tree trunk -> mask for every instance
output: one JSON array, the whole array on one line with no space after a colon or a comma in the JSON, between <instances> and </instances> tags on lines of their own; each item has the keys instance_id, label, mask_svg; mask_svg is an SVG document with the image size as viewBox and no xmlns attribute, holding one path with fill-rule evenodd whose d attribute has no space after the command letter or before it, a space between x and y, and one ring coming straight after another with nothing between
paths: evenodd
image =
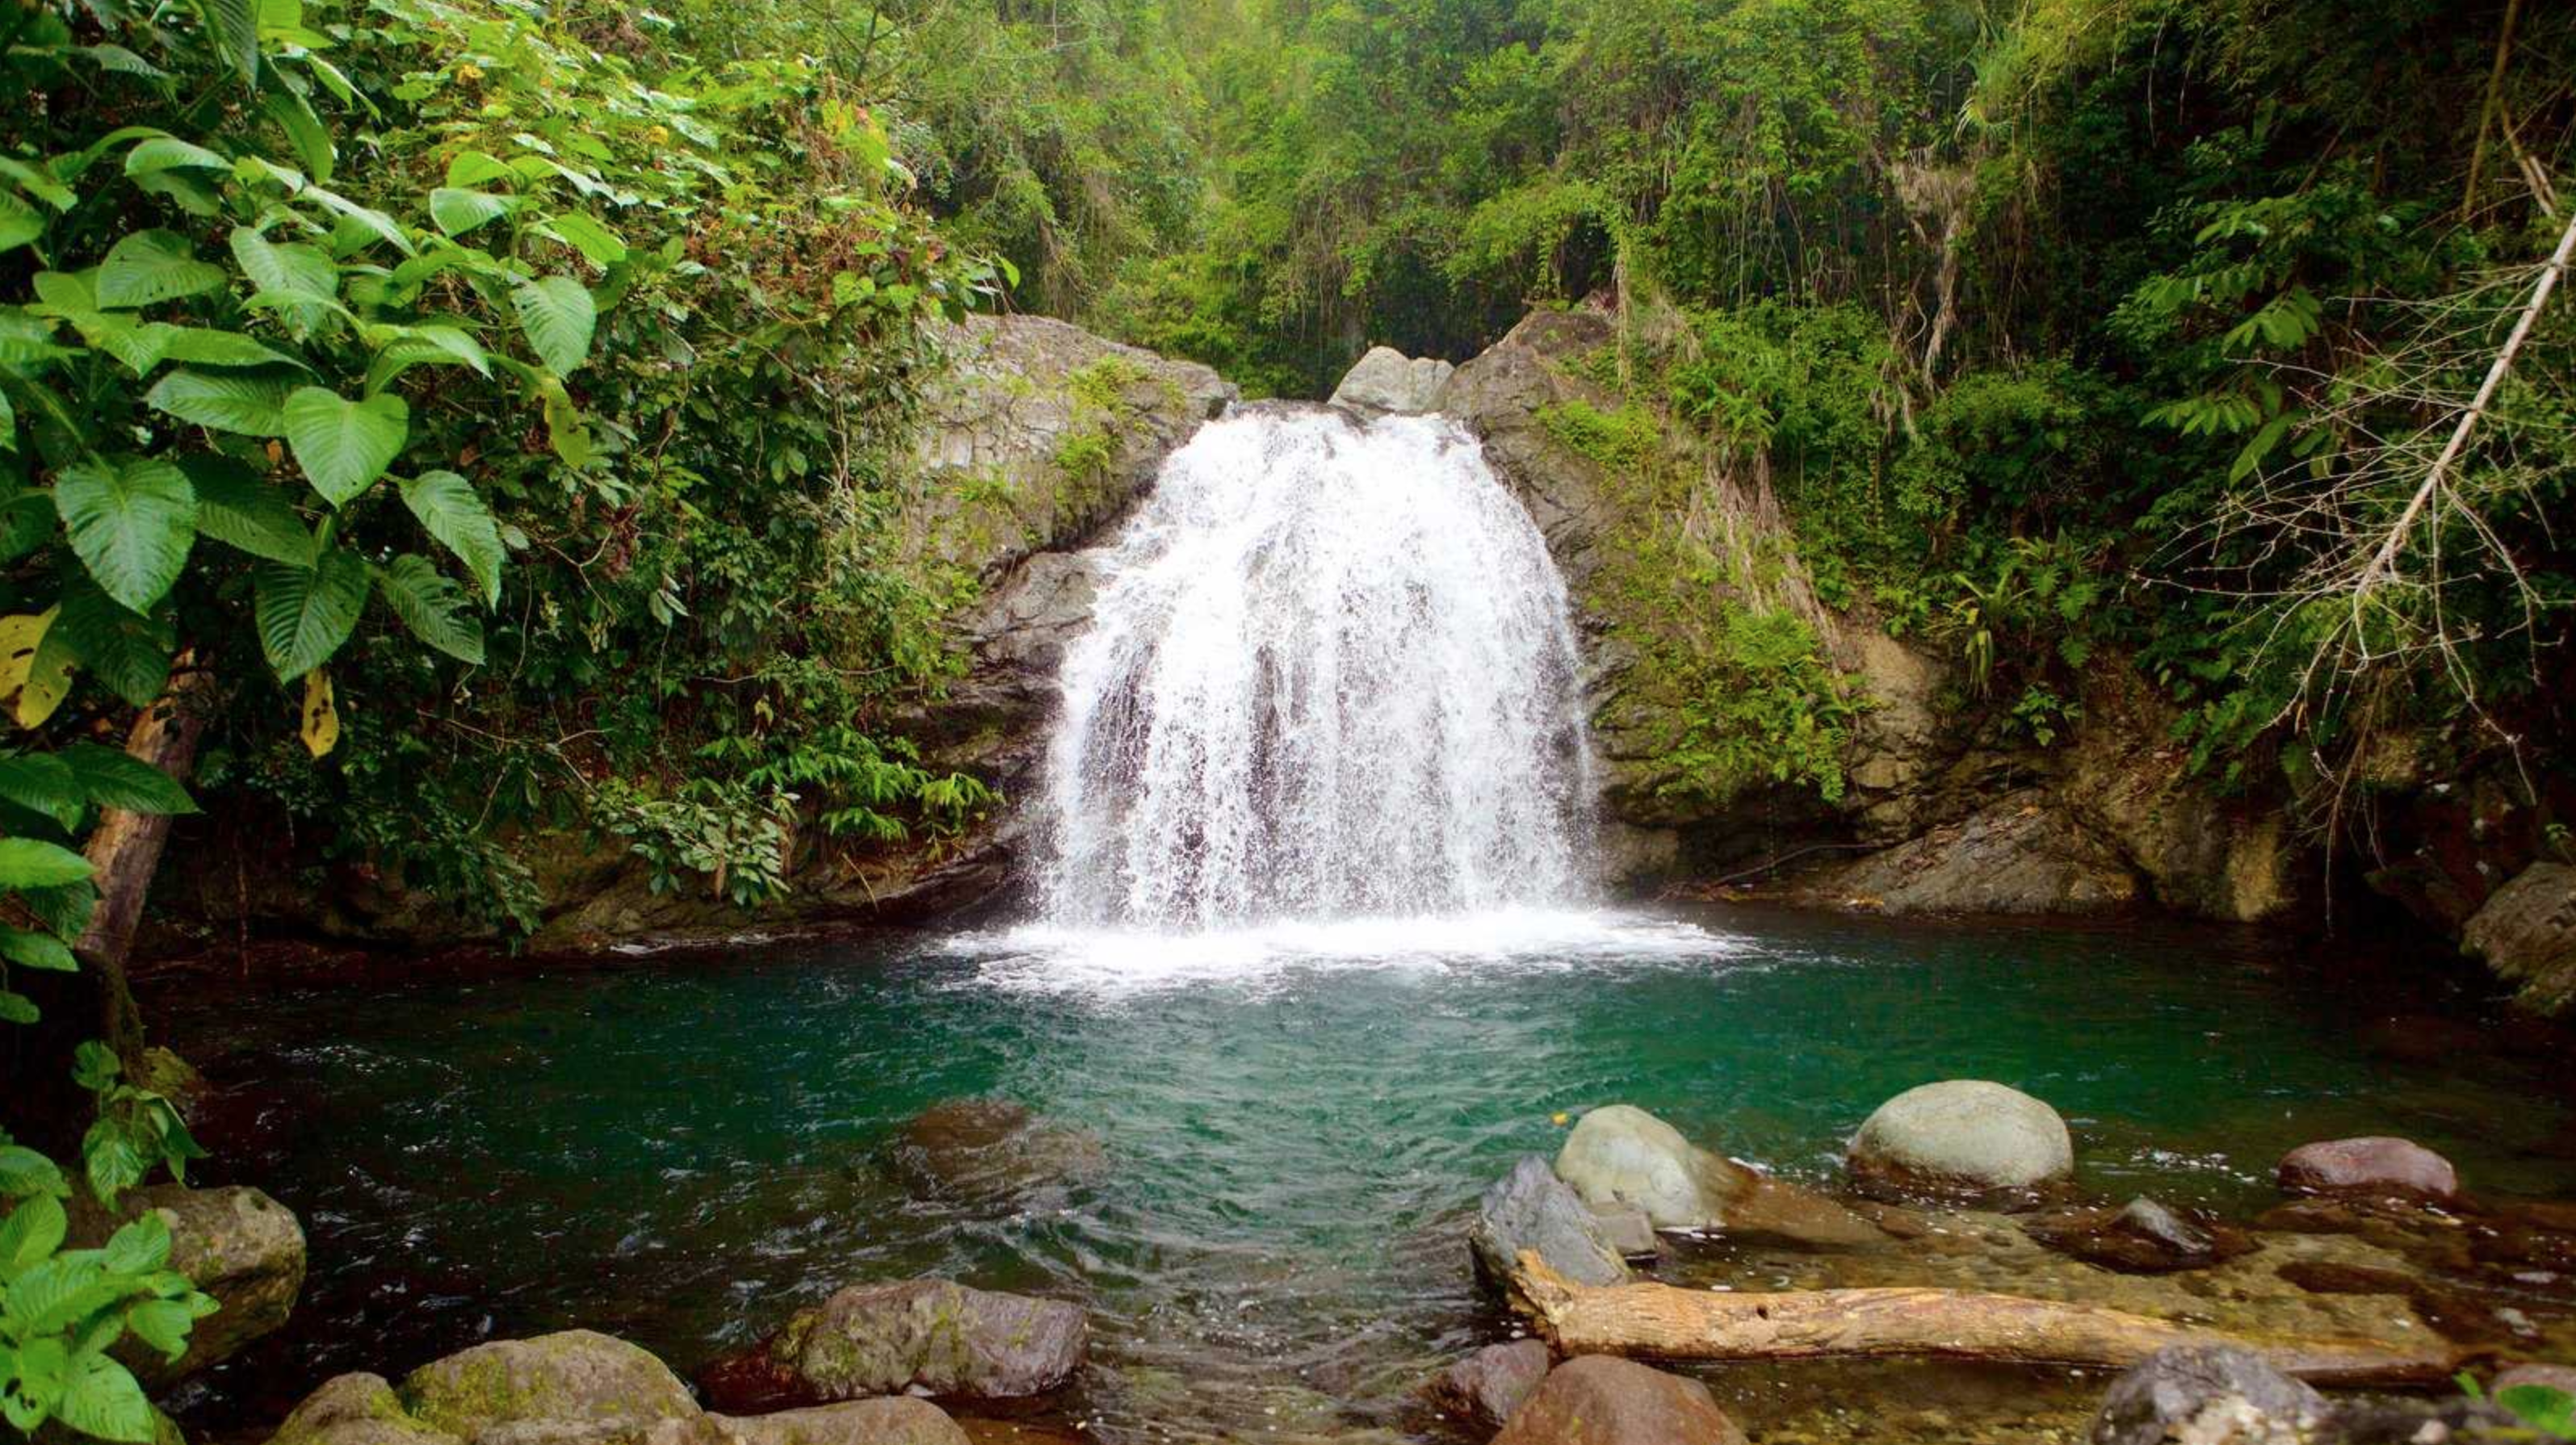
<instances>
[{"instance_id":1,"label":"tree trunk","mask_svg":"<svg viewBox=\"0 0 2576 1445\"><path fill-rule=\"evenodd\" d=\"M1648 1283L1586 1288L1568 1281L1528 1252L1512 1283L1550 1341L1563 1354L1607 1353L1679 1360L1728 1361L1914 1356L2080 1367L2125 1368L2168 1346L2224 1344L2254 1349L2294 1376L2322 1385L2373 1386L2440 1383L2457 1369L2457 1356L2435 1344L2394 1346L2362 1340L2274 1341L2246 1338L2100 1307L2004 1295L1925 1288L1832 1289L1776 1293L1719 1293Z\"/></svg>"},{"instance_id":2,"label":"tree trunk","mask_svg":"<svg viewBox=\"0 0 2576 1445\"><path fill-rule=\"evenodd\" d=\"M126 966L144 903L172 827L170 817L104 808L85 849L98 893L97 905L74 950L98 989L101 1031L131 1072L141 1065L144 1043L142 1024L127 982ZM205 722L211 675L192 666L184 654L164 696L136 719L129 736L126 752L184 782L191 771Z\"/></svg>"}]
</instances>

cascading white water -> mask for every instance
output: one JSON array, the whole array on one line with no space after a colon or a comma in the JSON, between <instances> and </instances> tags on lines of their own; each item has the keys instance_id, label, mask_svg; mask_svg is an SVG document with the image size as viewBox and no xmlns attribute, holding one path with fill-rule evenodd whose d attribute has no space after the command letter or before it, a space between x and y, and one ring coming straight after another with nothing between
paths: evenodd
<instances>
[{"instance_id":1,"label":"cascading white water","mask_svg":"<svg viewBox=\"0 0 2576 1445\"><path fill-rule=\"evenodd\" d=\"M1361 419L1325 409L1254 407L1209 424L1167 460L1154 491L1106 554L1093 626L1063 663L1064 704L1048 757L1046 909L1054 925L1209 929L1289 919L1422 914L1577 902L1586 891L1593 789L1566 590L1537 529L1460 427L1440 418Z\"/></svg>"}]
</instances>

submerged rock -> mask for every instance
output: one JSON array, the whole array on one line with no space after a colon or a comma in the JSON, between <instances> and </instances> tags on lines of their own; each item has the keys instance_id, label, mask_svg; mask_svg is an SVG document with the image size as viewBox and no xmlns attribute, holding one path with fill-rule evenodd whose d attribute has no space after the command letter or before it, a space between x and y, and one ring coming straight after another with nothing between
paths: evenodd
<instances>
[{"instance_id":1,"label":"submerged rock","mask_svg":"<svg viewBox=\"0 0 2576 1445\"><path fill-rule=\"evenodd\" d=\"M1705 1384L1611 1356L1583 1356L1553 1368L1508 1421L1492 1445L1744 1445L1746 1436L1717 1405Z\"/></svg>"},{"instance_id":2,"label":"submerged rock","mask_svg":"<svg viewBox=\"0 0 2576 1445\"><path fill-rule=\"evenodd\" d=\"M1456 369L1450 362L1427 358L1408 358L1392 347L1379 346L1371 348L1343 377L1328 401L1332 405L1390 414L1418 414L1434 411L1440 390Z\"/></svg>"},{"instance_id":3,"label":"submerged rock","mask_svg":"<svg viewBox=\"0 0 2576 1445\"><path fill-rule=\"evenodd\" d=\"M306 1242L297 1216L260 1190L238 1186L198 1188L165 1183L126 1191L114 1216L92 1205L75 1208L70 1243L76 1247L98 1247L122 1224L150 1210L159 1214L172 1234L168 1265L218 1301L220 1310L194 1324L186 1354L176 1363L135 1341L118 1348L117 1355L149 1386L161 1386L220 1362L285 1323L299 1295L307 1266Z\"/></svg>"},{"instance_id":4,"label":"submerged rock","mask_svg":"<svg viewBox=\"0 0 2576 1445\"><path fill-rule=\"evenodd\" d=\"M1485 1347L1444 1369L1425 1386L1424 1395L1434 1407L1456 1420L1487 1432L1505 1423L1549 1373L1553 1359L1549 1347L1539 1340L1526 1339Z\"/></svg>"},{"instance_id":5,"label":"submerged rock","mask_svg":"<svg viewBox=\"0 0 2576 1445\"><path fill-rule=\"evenodd\" d=\"M896 1283L854 1286L794 1315L782 1329L751 1351L717 1362L699 1377L711 1404L723 1411L753 1411L911 1392L951 1400L1005 1400L1044 1395L1065 1386L1084 1361L1088 1323L1080 1306L1065 1302L973 1289L935 1278Z\"/></svg>"},{"instance_id":6,"label":"submerged rock","mask_svg":"<svg viewBox=\"0 0 2576 1445\"><path fill-rule=\"evenodd\" d=\"M1604 1206L1591 1206L1604 1238L1612 1247L1630 1259L1649 1258L1660 1254L1660 1243L1651 1220L1643 1209L1629 1204L1615 1203Z\"/></svg>"},{"instance_id":7,"label":"submerged rock","mask_svg":"<svg viewBox=\"0 0 2576 1445\"><path fill-rule=\"evenodd\" d=\"M2073 1167L2072 1140L2061 1117L2045 1103L2009 1086L1981 1080L1952 1080L1918 1086L1891 1099L1869 1117L1849 1142L1848 1161L1856 1180L1904 1192L1975 1195L2033 1189L2070 1177Z\"/></svg>"},{"instance_id":8,"label":"submerged rock","mask_svg":"<svg viewBox=\"0 0 2576 1445\"><path fill-rule=\"evenodd\" d=\"M889 1151L893 1170L906 1187L920 1195L969 1201L1011 1200L1050 1185L1076 1183L1098 1178L1107 1168L1107 1154L1099 1138L1089 1131L1045 1121L1017 1102L993 1099L956 1099L933 1105L907 1123Z\"/></svg>"},{"instance_id":9,"label":"submerged rock","mask_svg":"<svg viewBox=\"0 0 2576 1445\"><path fill-rule=\"evenodd\" d=\"M422 1366L403 1379L399 1394L409 1416L430 1429L478 1445L497 1445L529 1439L589 1439L650 1440L656 1445L680 1445L706 1434L706 1421L686 1386L659 1358L628 1342L590 1330L572 1330L526 1339L487 1342Z\"/></svg>"},{"instance_id":10,"label":"submerged rock","mask_svg":"<svg viewBox=\"0 0 2576 1445\"><path fill-rule=\"evenodd\" d=\"M865 1399L742 1418L711 1417L720 1428L740 1438L744 1445L970 1445L969 1433L936 1406L922 1399L901 1396Z\"/></svg>"},{"instance_id":11,"label":"submerged rock","mask_svg":"<svg viewBox=\"0 0 2576 1445\"><path fill-rule=\"evenodd\" d=\"M2118 1378L2106 1394L2089 1436L2093 1445L2303 1445L2329 1412L2325 1399L2312 1388L2287 1375L2253 1351L2232 1347L2176 1347L2162 1350Z\"/></svg>"},{"instance_id":12,"label":"submerged rock","mask_svg":"<svg viewBox=\"0 0 2576 1445\"><path fill-rule=\"evenodd\" d=\"M1473 1257L1486 1278L1500 1282L1515 1275L1523 1251L1535 1251L1548 1266L1575 1283L1594 1286L1624 1283L1630 1274L1622 1254L1605 1237L1599 1221L1578 1195L1538 1155L1526 1156L1484 1195L1468 1236Z\"/></svg>"},{"instance_id":13,"label":"submerged rock","mask_svg":"<svg viewBox=\"0 0 2576 1445\"><path fill-rule=\"evenodd\" d=\"M2027 1232L2049 1248L2102 1267L2128 1273L2160 1273L2205 1267L2250 1251L2255 1245L2242 1231L2172 1209L2143 1196L2118 1209L2075 1209L2031 1219L2024 1226Z\"/></svg>"},{"instance_id":14,"label":"submerged rock","mask_svg":"<svg viewBox=\"0 0 2576 1445\"><path fill-rule=\"evenodd\" d=\"M1760 1235L1817 1245L1854 1245L1878 1242L1881 1232L1832 1201L1765 1176L1760 1172L1692 1144L1669 1124L1634 1106L1610 1105L1587 1112L1576 1124L1557 1157L1556 1172L1594 1210L1635 1209L1655 1228L1714 1230L1741 1235Z\"/></svg>"},{"instance_id":15,"label":"submerged rock","mask_svg":"<svg viewBox=\"0 0 2576 1445\"><path fill-rule=\"evenodd\" d=\"M2292 1193L2420 1200L2443 1204L2456 1199L2460 1189L2454 1168L2444 1157L2400 1137L2369 1136L2311 1143L2293 1150L2280 1161L2276 1176L2280 1188Z\"/></svg>"}]
</instances>

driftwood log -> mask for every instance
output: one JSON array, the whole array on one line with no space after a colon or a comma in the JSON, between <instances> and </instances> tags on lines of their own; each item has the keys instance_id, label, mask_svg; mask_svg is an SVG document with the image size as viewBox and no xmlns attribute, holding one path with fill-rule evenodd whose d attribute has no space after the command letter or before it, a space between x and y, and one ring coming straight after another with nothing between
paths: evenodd
<instances>
[{"instance_id":1,"label":"driftwood log","mask_svg":"<svg viewBox=\"0 0 2576 1445\"><path fill-rule=\"evenodd\" d=\"M2102 1307L1999 1294L1924 1288L1862 1288L1766 1293L1709 1292L1644 1282L1598 1287L1577 1285L1550 1269L1534 1252L1524 1252L1513 1285L1516 1296L1561 1355L1611 1354L1694 1361L1738 1361L1873 1357L1932 1357L2076 1367L2126 1368L2171 1345L2232 1345L2258 1351L2286 1372L2315 1384L2352 1387L2436 1384L2450 1379L2459 1357L2440 1345L2402 1346L2367 1340L2274 1341L2203 1329Z\"/></svg>"}]
</instances>

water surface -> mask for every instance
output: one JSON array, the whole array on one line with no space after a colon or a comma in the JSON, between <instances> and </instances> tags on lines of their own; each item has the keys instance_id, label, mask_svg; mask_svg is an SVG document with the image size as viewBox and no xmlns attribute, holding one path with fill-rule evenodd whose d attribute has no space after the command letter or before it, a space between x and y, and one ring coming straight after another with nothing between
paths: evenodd
<instances>
[{"instance_id":1,"label":"water surface","mask_svg":"<svg viewBox=\"0 0 2576 1445\"><path fill-rule=\"evenodd\" d=\"M1608 1101L1640 1104L1724 1152L1830 1184L1841 1142L1878 1101L1931 1078L1990 1077L2031 1090L2069 1116L2087 1189L2251 1212L2268 1204L2271 1162L2304 1139L2361 1132L2409 1134L2454 1157L2474 1189L2495 1193L2576 1193L2559 1145L2568 1112L2527 1059L2425 1046L2455 1024L2232 934L2163 929L1933 927L1783 914L1494 915L1474 924L1341 925L1188 940L1121 934L890 935L852 942L279 993L253 1010L196 985L160 1006L177 1046L232 1090L213 1174L258 1182L306 1219L314 1271L295 1323L183 1402L208 1424L268 1419L336 1370L398 1371L475 1339L584 1324L635 1338L687 1371L842 1283L925 1273L1085 1299L1094 1313L1096 1369L1070 1410L1112 1440L1325 1423L1414 1427L1402 1400L1428 1363L1508 1327L1472 1290L1459 1230L1479 1191L1522 1152L1554 1150L1566 1116ZM1003 1097L1097 1134L1109 1163L1097 1178L998 1202L915 1198L885 1162L888 1140L925 1106L960 1097Z\"/></svg>"}]
</instances>

